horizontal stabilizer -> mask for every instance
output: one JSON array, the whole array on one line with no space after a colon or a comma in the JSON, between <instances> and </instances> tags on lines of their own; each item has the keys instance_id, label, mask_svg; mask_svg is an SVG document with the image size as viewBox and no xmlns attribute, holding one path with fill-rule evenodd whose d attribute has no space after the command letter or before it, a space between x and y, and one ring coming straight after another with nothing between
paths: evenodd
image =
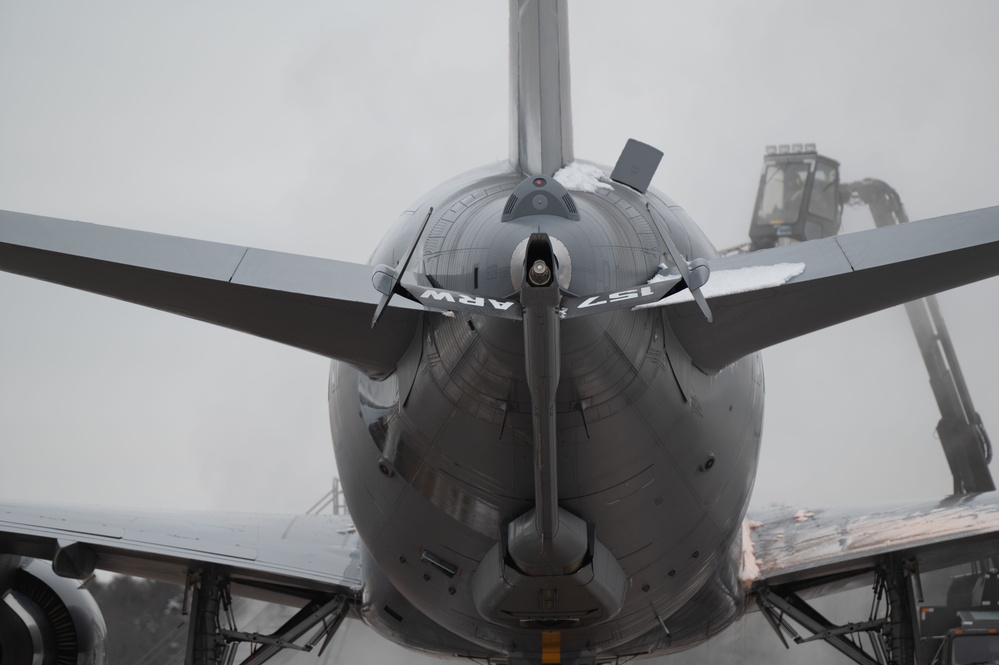
<instances>
[{"instance_id":1,"label":"horizontal stabilizer","mask_svg":"<svg viewBox=\"0 0 999 665\"><path fill-rule=\"evenodd\" d=\"M570 296L562 299L559 308L559 317L564 319L628 308L656 307L682 281L680 275L675 273L665 274L659 273L646 284L629 289L621 289L588 296ZM428 286L421 286L404 282L399 286L414 299L423 304L428 310L451 315L455 312L474 314L517 320L523 320L523 308L520 302L506 299L496 299Z\"/></svg>"},{"instance_id":2,"label":"horizontal stabilizer","mask_svg":"<svg viewBox=\"0 0 999 665\"><path fill-rule=\"evenodd\" d=\"M999 274L999 207L995 207L707 261L712 275L703 288L715 320L707 322L686 290L660 301L675 335L697 366L711 373L752 352L847 320Z\"/></svg>"},{"instance_id":3,"label":"horizontal stabilizer","mask_svg":"<svg viewBox=\"0 0 999 665\"><path fill-rule=\"evenodd\" d=\"M127 301L259 336L352 364L372 376L388 375L412 340L421 307L400 297L387 308L382 318L388 322L372 331L370 323L381 294L372 287L370 266L12 212L0 211L0 270L47 281Z\"/></svg>"},{"instance_id":4,"label":"horizontal stabilizer","mask_svg":"<svg viewBox=\"0 0 999 665\"><path fill-rule=\"evenodd\" d=\"M479 296L456 291L426 286L421 286L404 282L399 286L411 296L430 310L445 313L461 312L469 314L478 314L516 320L522 320L522 308L519 302L505 299L496 299Z\"/></svg>"},{"instance_id":5,"label":"horizontal stabilizer","mask_svg":"<svg viewBox=\"0 0 999 665\"><path fill-rule=\"evenodd\" d=\"M662 301L672 290L676 289L681 281L680 275L676 273L664 274L660 271L646 284L632 288L602 293L595 295L564 298L561 303L562 318L573 318L589 314L595 314L617 309L626 308L638 309L642 307L653 306Z\"/></svg>"}]
</instances>

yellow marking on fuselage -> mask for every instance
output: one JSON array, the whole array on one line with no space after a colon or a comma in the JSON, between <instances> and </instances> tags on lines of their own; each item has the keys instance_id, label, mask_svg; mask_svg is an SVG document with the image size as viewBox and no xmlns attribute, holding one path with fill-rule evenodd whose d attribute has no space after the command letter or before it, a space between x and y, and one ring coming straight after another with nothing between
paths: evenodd
<instances>
[{"instance_id":1,"label":"yellow marking on fuselage","mask_svg":"<svg viewBox=\"0 0 999 665\"><path fill-rule=\"evenodd\" d=\"M542 664L556 664L561 662L561 635L560 631L543 631L542 636Z\"/></svg>"}]
</instances>

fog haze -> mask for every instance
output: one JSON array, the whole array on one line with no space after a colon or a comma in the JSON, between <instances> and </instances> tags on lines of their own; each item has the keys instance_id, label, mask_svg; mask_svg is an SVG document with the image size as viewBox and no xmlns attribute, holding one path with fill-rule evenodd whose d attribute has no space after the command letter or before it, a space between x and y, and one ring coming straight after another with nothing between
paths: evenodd
<instances>
[{"instance_id":1,"label":"fog haze","mask_svg":"<svg viewBox=\"0 0 999 665\"><path fill-rule=\"evenodd\" d=\"M434 185L462 171L507 157L507 2L412 3L63 3L0 3L0 208L363 263L397 215ZM754 2L607 3L573 0L569 16L575 156L613 165L627 138L637 138L666 152L653 184L685 208L719 248L745 242L765 144L815 141L821 152L840 161L843 180L879 177L897 189L913 220L999 204L999 93L997 89L999 5L993 2ZM226 510L300 512L326 491L335 472L325 400L328 361L304 352L179 317L0 273L0 500ZM933 429L939 416L904 312L897 308L765 350L767 396L763 451L753 504L826 505L945 495L952 483ZM994 279L941 295L941 304L978 410L993 435L999 437L999 355L995 350L999 285ZM867 212L847 211L845 231L871 228Z\"/></svg>"}]
</instances>

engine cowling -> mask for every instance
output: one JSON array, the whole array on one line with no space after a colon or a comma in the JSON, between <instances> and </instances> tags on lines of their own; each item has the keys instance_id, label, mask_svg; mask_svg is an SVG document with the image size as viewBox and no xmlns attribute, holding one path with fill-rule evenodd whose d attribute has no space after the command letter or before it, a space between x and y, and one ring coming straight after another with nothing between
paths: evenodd
<instances>
[{"instance_id":1,"label":"engine cowling","mask_svg":"<svg viewBox=\"0 0 999 665\"><path fill-rule=\"evenodd\" d=\"M102 615L92 595L75 580L63 578L55 574L48 562L33 559L14 557L0 557L0 661L5 665L31 665L38 662L56 665L106 665L106 626Z\"/></svg>"}]
</instances>

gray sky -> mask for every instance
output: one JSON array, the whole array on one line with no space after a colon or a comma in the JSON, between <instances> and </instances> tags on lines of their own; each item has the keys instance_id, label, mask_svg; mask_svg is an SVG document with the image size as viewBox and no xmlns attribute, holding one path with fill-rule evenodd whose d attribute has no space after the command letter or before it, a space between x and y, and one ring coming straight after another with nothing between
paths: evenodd
<instances>
[{"instance_id":1,"label":"gray sky","mask_svg":"<svg viewBox=\"0 0 999 665\"><path fill-rule=\"evenodd\" d=\"M0 208L361 262L403 208L436 184L463 170L507 157L507 2L346 3L6 3L0 4ZM653 183L687 209L720 248L745 241L765 144L810 141L842 163L843 178L881 177L896 188L913 219L999 204L999 95L997 87L999 4L992 2L754 2L608 3L573 1L570 16L576 156L612 164L629 136L653 144L667 153ZM325 400L328 362L301 351L142 308L8 275L0 275L0 499L158 507L301 511L325 491L334 472ZM767 395L764 449L754 502L825 504L944 494L951 482L933 430L938 416L903 311L893 310L766 350ZM997 282L993 280L942 296L942 304L979 411L999 440L999 360L995 348ZM870 217L857 213L847 216L848 231L869 227Z\"/></svg>"}]
</instances>

